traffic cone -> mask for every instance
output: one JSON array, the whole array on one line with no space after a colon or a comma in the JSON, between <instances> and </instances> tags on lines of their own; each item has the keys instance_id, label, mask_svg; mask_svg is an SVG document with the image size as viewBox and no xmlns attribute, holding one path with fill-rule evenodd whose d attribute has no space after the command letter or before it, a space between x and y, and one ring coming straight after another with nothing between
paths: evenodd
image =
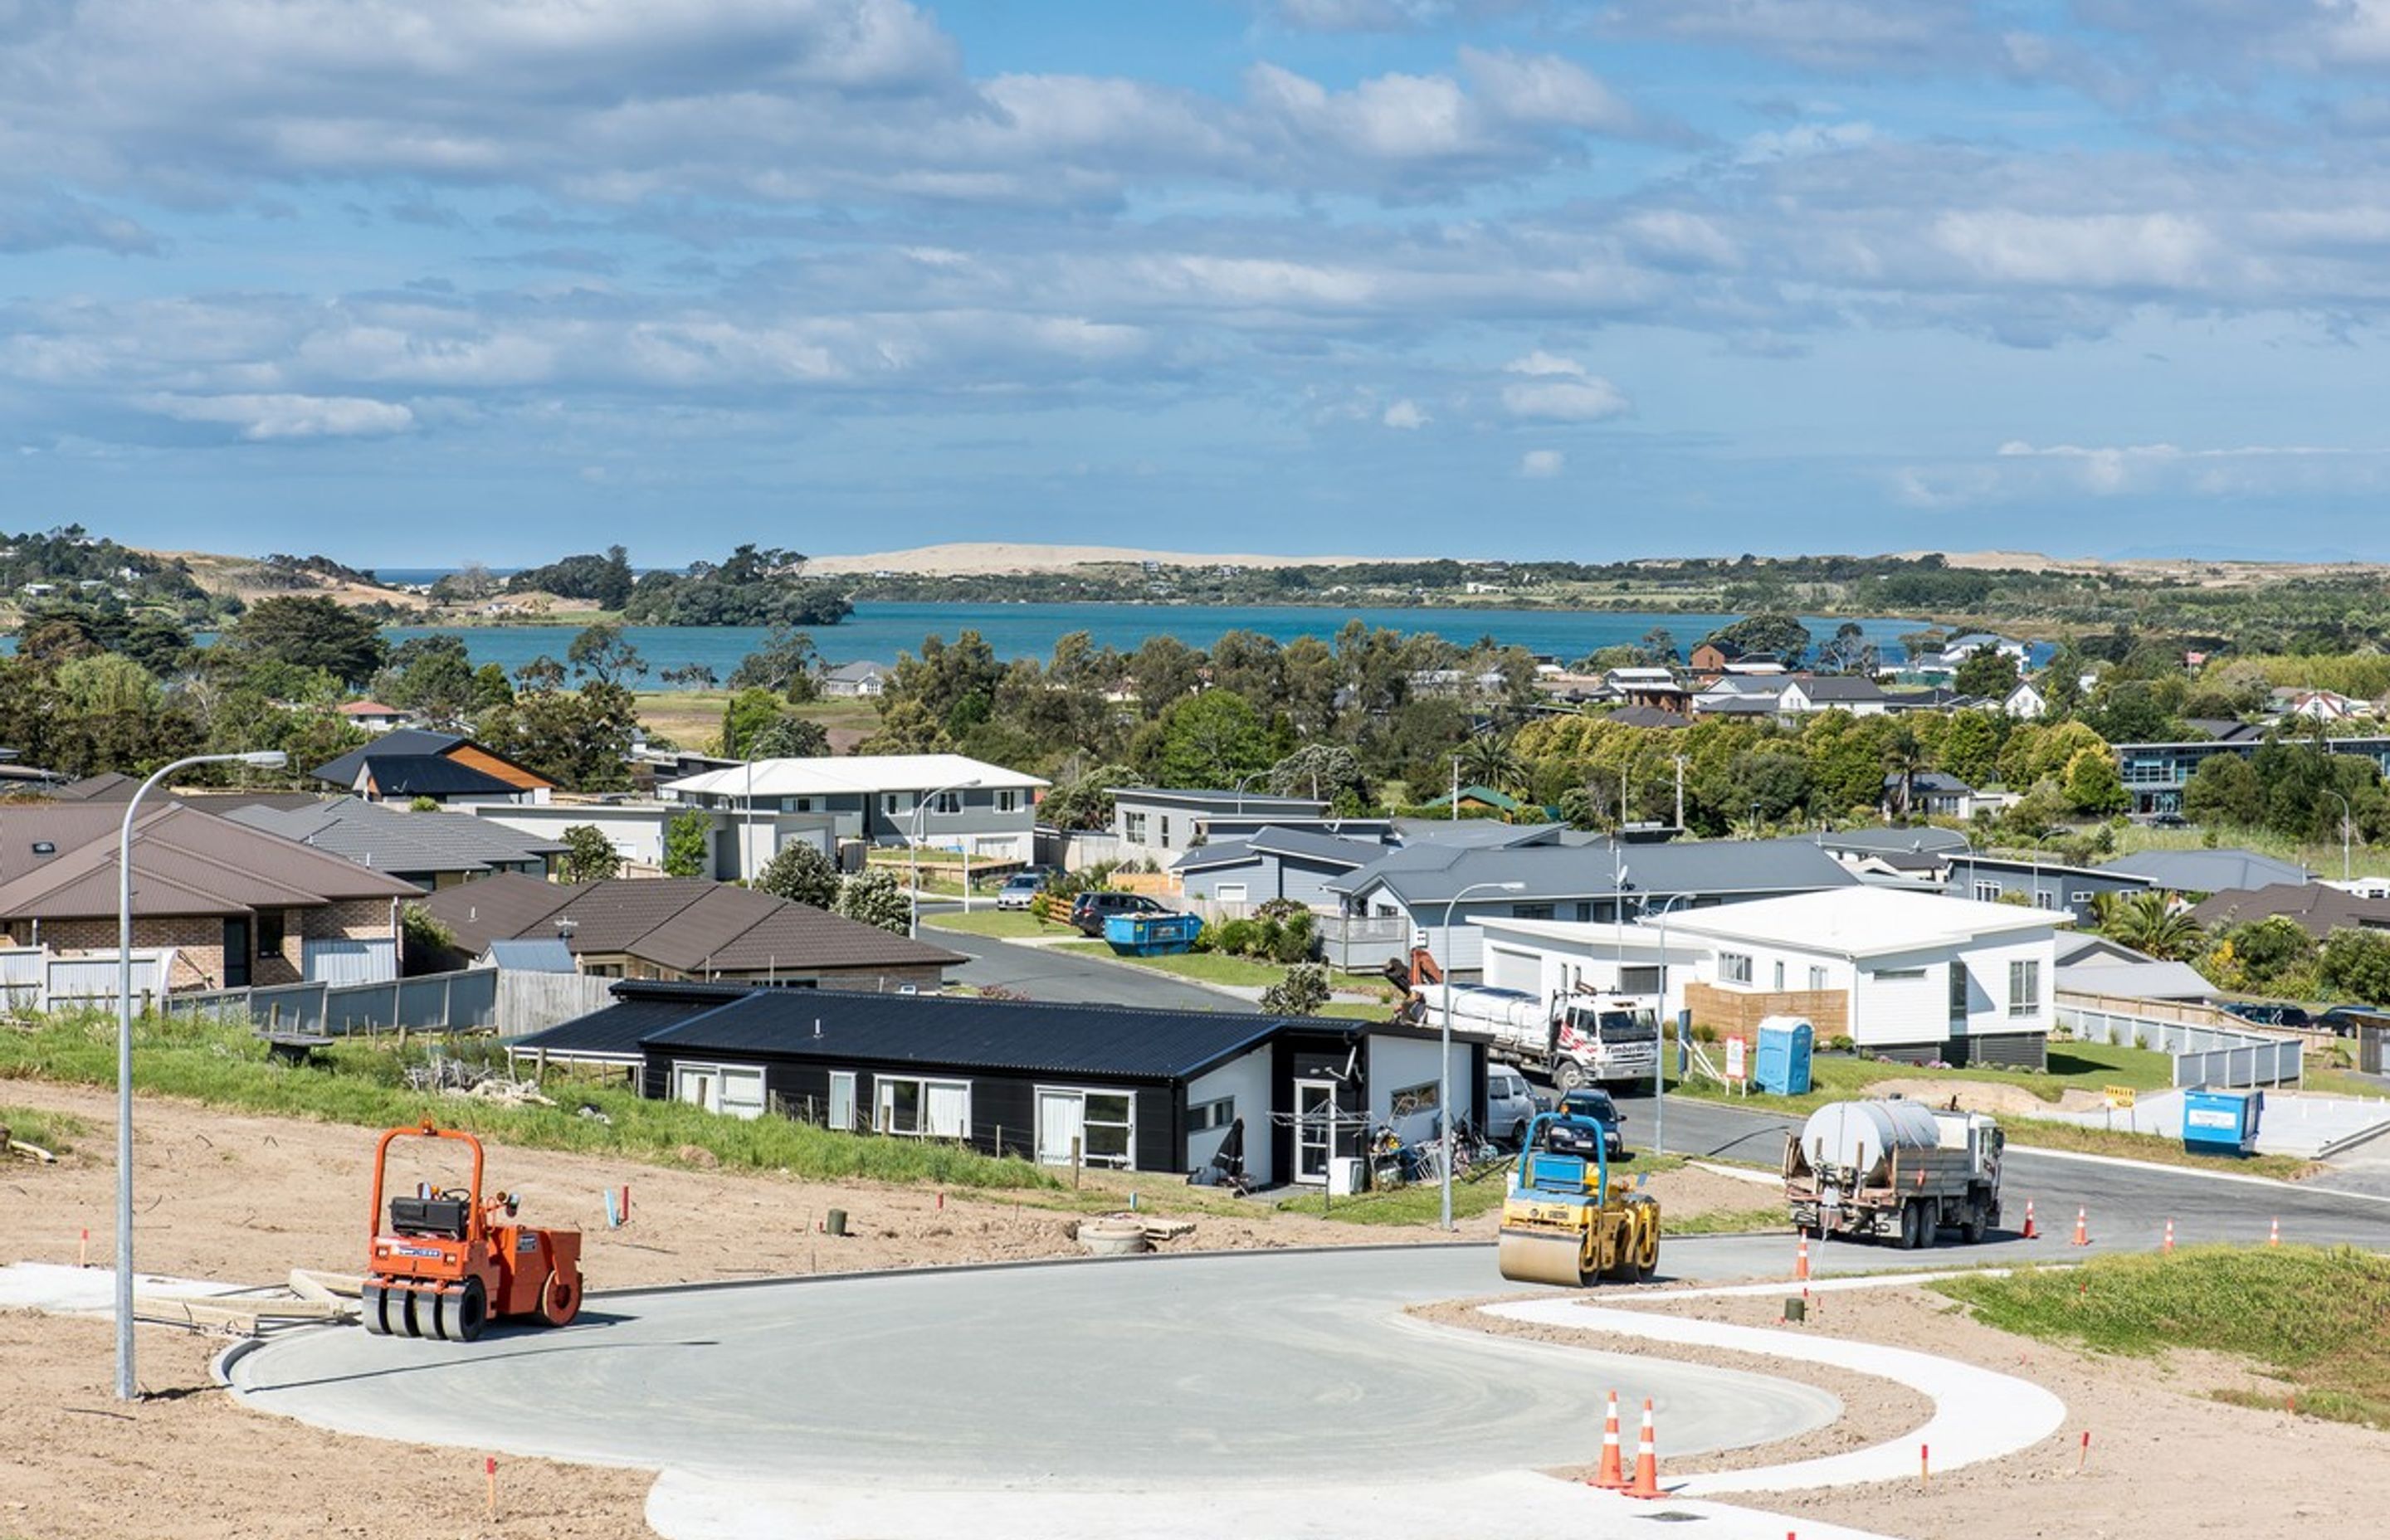
<instances>
[{"instance_id":1,"label":"traffic cone","mask_svg":"<svg viewBox=\"0 0 2390 1540\"><path fill-rule=\"evenodd\" d=\"M1627 1496L1642 1499L1658 1499L1664 1495L1658 1484L1658 1479L1652 1401L1645 1398L1634 1482L1625 1493Z\"/></svg>"},{"instance_id":2,"label":"traffic cone","mask_svg":"<svg viewBox=\"0 0 2390 1540\"><path fill-rule=\"evenodd\" d=\"M1806 1282L1811 1277L1809 1250L1807 1235L1805 1229L1800 1231L1796 1257L1795 1280Z\"/></svg>"},{"instance_id":3,"label":"traffic cone","mask_svg":"<svg viewBox=\"0 0 2390 1540\"><path fill-rule=\"evenodd\" d=\"M2161 1252L2169 1253L2175 1249L2174 1222L2169 1216L2165 1223Z\"/></svg>"},{"instance_id":4,"label":"traffic cone","mask_svg":"<svg viewBox=\"0 0 2390 1540\"><path fill-rule=\"evenodd\" d=\"M2079 1206L2072 1244L2075 1246L2088 1246L2088 1209Z\"/></svg>"},{"instance_id":5,"label":"traffic cone","mask_svg":"<svg viewBox=\"0 0 2390 1540\"><path fill-rule=\"evenodd\" d=\"M2269 1248L2277 1248L2281 1245L2279 1218L2275 1217L2271 1223L2268 1244Z\"/></svg>"},{"instance_id":6,"label":"traffic cone","mask_svg":"<svg viewBox=\"0 0 2390 1540\"><path fill-rule=\"evenodd\" d=\"M1598 1472L1588 1484L1603 1490L1623 1491L1629 1485L1623 1469L1618 1416L1618 1399L1614 1389L1609 1395L1601 1454Z\"/></svg>"},{"instance_id":7,"label":"traffic cone","mask_svg":"<svg viewBox=\"0 0 2390 1540\"><path fill-rule=\"evenodd\" d=\"M2028 1197L2021 1239L2038 1239L2040 1236L2036 1220L2034 1203L2033 1200Z\"/></svg>"}]
</instances>

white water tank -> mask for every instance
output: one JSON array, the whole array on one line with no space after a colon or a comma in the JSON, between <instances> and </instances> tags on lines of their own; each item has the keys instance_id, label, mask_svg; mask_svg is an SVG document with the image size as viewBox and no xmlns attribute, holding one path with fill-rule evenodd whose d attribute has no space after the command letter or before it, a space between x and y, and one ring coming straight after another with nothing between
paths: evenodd
<instances>
[{"instance_id":1,"label":"white water tank","mask_svg":"<svg viewBox=\"0 0 2390 1540\"><path fill-rule=\"evenodd\" d=\"M1906 1100L1878 1099L1836 1102L1818 1109L1808 1117L1801 1135L1801 1149L1812 1169L1831 1168L1858 1174L1858 1180L1869 1183L1882 1176L1881 1166L1895 1149L1931 1150L1939 1145L1939 1126L1932 1112L1922 1104Z\"/></svg>"}]
</instances>

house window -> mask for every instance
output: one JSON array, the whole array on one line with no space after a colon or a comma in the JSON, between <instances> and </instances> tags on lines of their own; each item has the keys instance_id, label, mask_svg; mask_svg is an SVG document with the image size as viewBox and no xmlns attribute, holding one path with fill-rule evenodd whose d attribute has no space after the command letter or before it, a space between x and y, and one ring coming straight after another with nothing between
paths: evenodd
<instances>
[{"instance_id":1,"label":"house window","mask_svg":"<svg viewBox=\"0 0 2390 1540\"><path fill-rule=\"evenodd\" d=\"M962 800L960 792L950 790L937 792L932 799L929 811L933 815L951 816L962 812Z\"/></svg>"},{"instance_id":2,"label":"house window","mask_svg":"<svg viewBox=\"0 0 2390 1540\"><path fill-rule=\"evenodd\" d=\"M2060 895L2056 891L2037 890L2034 894L2034 908L2045 910L2054 910L2060 907Z\"/></svg>"},{"instance_id":3,"label":"house window","mask_svg":"<svg viewBox=\"0 0 2390 1540\"><path fill-rule=\"evenodd\" d=\"M1661 969L1656 966L1638 966L1624 967L1620 971L1620 992L1631 995L1657 995L1661 988Z\"/></svg>"},{"instance_id":4,"label":"house window","mask_svg":"<svg viewBox=\"0 0 2390 1540\"><path fill-rule=\"evenodd\" d=\"M1954 960L1948 965L1947 1001L1948 1017L1953 1025L1964 1022L1970 1014L1968 972L1963 961Z\"/></svg>"},{"instance_id":5,"label":"house window","mask_svg":"<svg viewBox=\"0 0 2390 1540\"><path fill-rule=\"evenodd\" d=\"M259 911L256 921L257 953L260 958L279 957L283 952L285 942L286 914L279 910Z\"/></svg>"},{"instance_id":6,"label":"house window","mask_svg":"<svg viewBox=\"0 0 2390 1540\"><path fill-rule=\"evenodd\" d=\"M2041 966L2038 960L2018 959L2010 964L2008 1014L2012 1018L2031 1017L2039 1013L2041 1008Z\"/></svg>"},{"instance_id":7,"label":"house window","mask_svg":"<svg viewBox=\"0 0 2390 1540\"><path fill-rule=\"evenodd\" d=\"M1123 816L1124 839L1132 843L1143 843L1146 840L1148 819L1147 815L1141 812L1124 812Z\"/></svg>"},{"instance_id":8,"label":"house window","mask_svg":"<svg viewBox=\"0 0 2390 1540\"><path fill-rule=\"evenodd\" d=\"M1227 1129L1235 1120L1235 1102L1232 1097L1189 1105L1188 1127L1190 1134Z\"/></svg>"},{"instance_id":9,"label":"house window","mask_svg":"<svg viewBox=\"0 0 2390 1540\"><path fill-rule=\"evenodd\" d=\"M1159 825L1160 844L1166 849L1171 845L1171 828L1169 815L1160 816Z\"/></svg>"},{"instance_id":10,"label":"house window","mask_svg":"<svg viewBox=\"0 0 2390 1540\"><path fill-rule=\"evenodd\" d=\"M1223 904L1241 904L1248 901L1249 884L1242 882L1221 882L1216 889L1216 901Z\"/></svg>"},{"instance_id":11,"label":"house window","mask_svg":"<svg viewBox=\"0 0 2390 1540\"><path fill-rule=\"evenodd\" d=\"M1434 1080L1395 1090L1390 1099L1390 1117L1398 1120L1419 1113L1434 1111L1440 1105L1440 1085Z\"/></svg>"},{"instance_id":12,"label":"house window","mask_svg":"<svg viewBox=\"0 0 2390 1540\"><path fill-rule=\"evenodd\" d=\"M2068 893L2068 905L2074 907L2085 907L2092 904L2094 897L2092 892L2086 890L2078 890Z\"/></svg>"},{"instance_id":13,"label":"house window","mask_svg":"<svg viewBox=\"0 0 2390 1540\"><path fill-rule=\"evenodd\" d=\"M1828 979L1828 969L1821 966L1811 966L1808 970L1807 989L1812 992L1823 992L1829 987Z\"/></svg>"},{"instance_id":14,"label":"house window","mask_svg":"<svg viewBox=\"0 0 2390 1540\"><path fill-rule=\"evenodd\" d=\"M967 1138L970 1125L970 1082L877 1076L877 1131L900 1136L957 1139Z\"/></svg>"},{"instance_id":15,"label":"house window","mask_svg":"<svg viewBox=\"0 0 2390 1540\"><path fill-rule=\"evenodd\" d=\"M1723 982L1749 985L1753 979L1753 959L1747 955L1722 951L1718 959L1719 975Z\"/></svg>"},{"instance_id":16,"label":"house window","mask_svg":"<svg viewBox=\"0 0 2390 1540\"><path fill-rule=\"evenodd\" d=\"M1007 814L1018 811L1020 805L1019 799L1020 794L1017 789L1002 789L994 792L994 806L996 813Z\"/></svg>"},{"instance_id":17,"label":"house window","mask_svg":"<svg viewBox=\"0 0 2390 1540\"><path fill-rule=\"evenodd\" d=\"M765 1104L764 1074L762 1068L711 1064L680 1063L674 1067L674 1099L713 1112L752 1120L762 1116Z\"/></svg>"},{"instance_id":18,"label":"house window","mask_svg":"<svg viewBox=\"0 0 2390 1540\"><path fill-rule=\"evenodd\" d=\"M1511 918L1520 919L1539 920L1549 920L1555 918L1555 907L1551 903L1536 904L1519 904L1511 905Z\"/></svg>"},{"instance_id":19,"label":"house window","mask_svg":"<svg viewBox=\"0 0 2390 1540\"><path fill-rule=\"evenodd\" d=\"M899 805L905 799L898 793L884 793L882 799L883 814L890 816L897 815L906 809Z\"/></svg>"},{"instance_id":20,"label":"house window","mask_svg":"<svg viewBox=\"0 0 2390 1540\"><path fill-rule=\"evenodd\" d=\"M1037 1123L1035 1141L1039 1161L1050 1164L1068 1163L1075 1152L1081 1163L1134 1170L1135 1125L1135 1096L1130 1092L1042 1086L1036 1090Z\"/></svg>"},{"instance_id":21,"label":"house window","mask_svg":"<svg viewBox=\"0 0 2390 1540\"><path fill-rule=\"evenodd\" d=\"M1780 993L1786 988L1786 966L1780 959L1773 964L1773 990Z\"/></svg>"},{"instance_id":22,"label":"house window","mask_svg":"<svg viewBox=\"0 0 2390 1540\"><path fill-rule=\"evenodd\" d=\"M1978 880L1973 885L1973 897L1980 902L1997 902L2002 893L2001 885L1996 881Z\"/></svg>"},{"instance_id":23,"label":"house window","mask_svg":"<svg viewBox=\"0 0 2390 1540\"><path fill-rule=\"evenodd\" d=\"M833 1130L851 1132L856 1127L856 1076L854 1072L837 1071L829 1074L827 1126Z\"/></svg>"},{"instance_id":24,"label":"house window","mask_svg":"<svg viewBox=\"0 0 2390 1540\"><path fill-rule=\"evenodd\" d=\"M1915 981L1923 979L1926 975L1926 969L1922 968L1902 968L1898 969L1882 969L1874 970L1873 977L1880 981Z\"/></svg>"},{"instance_id":25,"label":"house window","mask_svg":"<svg viewBox=\"0 0 2390 1540\"><path fill-rule=\"evenodd\" d=\"M812 797L789 797L780 800L780 808L782 812L807 813L814 811Z\"/></svg>"}]
</instances>

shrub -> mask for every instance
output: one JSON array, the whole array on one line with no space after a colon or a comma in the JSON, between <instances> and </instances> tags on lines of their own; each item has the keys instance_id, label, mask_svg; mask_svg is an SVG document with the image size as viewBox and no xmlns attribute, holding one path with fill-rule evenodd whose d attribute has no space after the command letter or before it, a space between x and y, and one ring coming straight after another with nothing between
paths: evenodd
<instances>
[{"instance_id":1,"label":"shrub","mask_svg":"<svg viewBox=\"0 0 2390 1540\"><path fill-rule=\"evenodd\" d=\"M1325 965L1304 963L1290 968L1284 979L1265 991L1260 1003L1262 1012L1266 1015L1286 1016L1306 1016L1316 1013L1329 1002L1331 995Z\"/></svg>"},{"instance_id":2,"label":"shrub","mask_svg":"<svg viewBox=\"0 0 2390 1540\"><path fill-rule=\"evenodd\" d=\"M1250 918L1238 918L1225 922L1219 927L1215 941L1218 951L1227 955L1240 956L1250 955L1255 947L1260 932L1259 923Z\"/></svg>"},{"instance_id":3,"label":"shrub","mask_svg":"<svg viewBox=\"0 0 2390 1540\"><path fill-rule=\"evenodd\" d=\"M1291 965L1305 962L1310 956L1315 945L1315 926L1311 916L1305 910L1283 922L1270 949L1271 959L1279 963Z\"/></svg>"}]
</instances>

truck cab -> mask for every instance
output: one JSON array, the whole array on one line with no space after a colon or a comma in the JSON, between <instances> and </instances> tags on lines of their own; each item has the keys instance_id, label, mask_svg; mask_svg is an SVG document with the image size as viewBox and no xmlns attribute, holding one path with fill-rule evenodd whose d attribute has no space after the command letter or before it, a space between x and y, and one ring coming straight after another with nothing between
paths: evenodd
<instances>
[{"instance_id":1,"label":"truck cab","mask_svg":"<svg viewBox=\"0 0 2390 1540\"><path fill-rule=\"evenodd\" d=\"M1649 1007L1632 997L1606 995L1574 995L1561 998L1552 1025L1552 1075L1556 1087L1564 1094L1585 1084L1649 1080L1658 1067L1660 1032L1655 1015Z\"/></svg>"}]
</instances>

